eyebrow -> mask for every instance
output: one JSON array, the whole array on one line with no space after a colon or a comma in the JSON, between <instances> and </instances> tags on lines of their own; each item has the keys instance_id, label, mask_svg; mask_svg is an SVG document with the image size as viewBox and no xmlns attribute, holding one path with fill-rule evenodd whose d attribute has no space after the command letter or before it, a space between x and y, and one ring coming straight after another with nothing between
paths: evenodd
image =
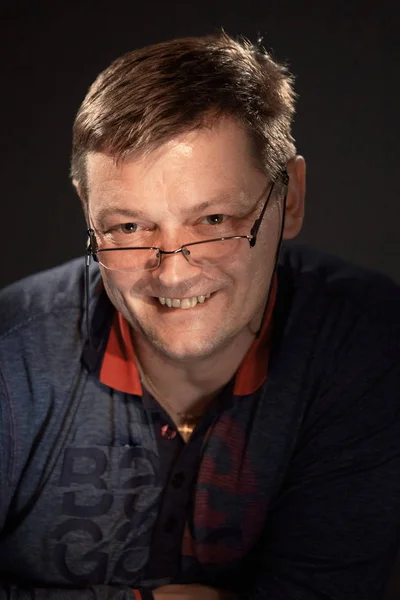
<instances>
[{"instance_id":1,"label":"eyebrow","mask_svg":"<svg viewBox=\"0 0 400 600\"><path fill-rule=\"evenodd\" d=\"M97 220L103 220L111 215L119 215L131 219L140 218L148 218L148 215L142 209L130 209L120 208L116 205L111 205L100 208L96 216ZM203 202L195 206L189 207L184 212L191 214L199 213L209 208L213 208L217 205L225 202L230 201L235 208L243 207L243 198L233 198L227 194L225 194Z\"/></svg>"},{"instance_id":2,"label":"eyebrow","mask_svg":"<svg viewBox=\"0 0 400 600\"><path fill-rule=\"evenodd\" d=\"M133 219L139 217L145 217L145 213L139 209L137 210L119 208L116 206L108 206L100 209L97 214L96 218L101 221L108 217L112 215L118 214L118 215Z\"/></svg>"}]
</instances>

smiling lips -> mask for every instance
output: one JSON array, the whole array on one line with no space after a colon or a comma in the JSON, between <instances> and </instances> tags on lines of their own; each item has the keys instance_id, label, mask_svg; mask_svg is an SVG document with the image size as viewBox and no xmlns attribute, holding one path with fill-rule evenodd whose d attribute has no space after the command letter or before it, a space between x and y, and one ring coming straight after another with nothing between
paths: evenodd
<instances>
[{"instance_id":1,"label":"smiling lips","mask_svg":"<svg viewBox=\"0 0 400 600\"><path fill-rule=\"evenodd\" d=\"M158 297L159 302L163 305L165 305L170 308L177 308L186 309L193 308L199 303L203 303L209 298L211 294L196 296L195 297L179 299L175 298Z\"/></svg>"}]
</instances>

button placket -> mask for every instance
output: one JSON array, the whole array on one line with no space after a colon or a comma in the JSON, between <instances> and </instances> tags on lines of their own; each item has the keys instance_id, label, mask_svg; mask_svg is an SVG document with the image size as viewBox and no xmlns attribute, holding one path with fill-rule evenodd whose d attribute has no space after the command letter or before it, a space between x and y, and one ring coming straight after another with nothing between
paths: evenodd
<instances>
[{"instance_id":1,"label":"button placket","mask_svg":"<svg viewBox=\"0 0 400 600\"><path fill-rule=\"evenodd\" d=\"M172 428L169 424L167 424L161 427L161 434L164 439L166 439L171 440L175 438L177 434L177 431Z\"/></svg>"},{"instance_id":2,"label":"button placket","mask_svg":"<svg viewBox=\"0 0 400 600\"><path fill-rule=\"evenodd\" d=\"M185 478L185 475L181 472L177 472L176 474L175 472L171 479L171 484L173 488L178 489L181 487L184 482Z\"/></svg>"},{"instance_id":3,"label":"button placket","mask_svg":"<svg viewBox=\"0 0 400 600\"><path fill-rule=\"evenodd\" d=\"M176 528L178 524L178 520L174 517L169 517L166 521L164 525L164 528L167 533L172 533Z\"/></svg>"}]
</instances>

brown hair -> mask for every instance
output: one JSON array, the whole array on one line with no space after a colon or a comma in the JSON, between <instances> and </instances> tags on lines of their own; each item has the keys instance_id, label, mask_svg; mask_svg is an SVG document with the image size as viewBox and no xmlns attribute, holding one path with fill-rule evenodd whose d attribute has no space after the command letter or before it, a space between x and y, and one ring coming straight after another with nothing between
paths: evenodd
<instances>
[{"instance_id":1,"label":"brown hair","mask_svg":"<svg viewBox=\"0 0 400 600\"><path fill-rule=\"evenodd\" d=\"M78 183L83 194L87 194L85 161L87 153L93 151L105 152L119 161L137 151L146 153L182 132L210 126L218 119L225 116L235 117L251 135L263 169L274 179L295 151L291 130L295 95L292 88L293 80L286 67L274 61L267 52L244 39L236 41L222 31L215 35L171 40L130 52L117 59L99 75L90 88L78 112L74 123L71 174Z\"/></svg>"}]
</instances>

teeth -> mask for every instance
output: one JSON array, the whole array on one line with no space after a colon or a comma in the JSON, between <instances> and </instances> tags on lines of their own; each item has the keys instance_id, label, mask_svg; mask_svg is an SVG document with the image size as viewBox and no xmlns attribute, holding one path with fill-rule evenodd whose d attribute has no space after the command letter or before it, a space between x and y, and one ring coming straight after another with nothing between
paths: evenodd
<instances>
[{"instance_id":1,"label":"teeth","mask_svg":"<svg viewBox=\"0 0 400 600\"><path fill-rule=\"evenodd\" d=\"M169 307L185 309L193 308L199 303L204 303L206 299L210 298L211 294L206 294L208 295L203 295L195 297L181 299L160 297L158 298L159 302L163 305L167 305Z\"/></svg>"},{"instance_id":2,"label":"teeth","mask_svg":"<svg viewBox=\"0 0 400 600\"><path fill-rule=\"evenodd\" d=\"M179 304L180 304L180 308L185 309L191 308L193 306L192 301L193 300L195 300L195 304L197 304L197 299L195 298L190 299L188 298L184 298L186 299L182 299Z\"/></svg>"}]
</instances>

